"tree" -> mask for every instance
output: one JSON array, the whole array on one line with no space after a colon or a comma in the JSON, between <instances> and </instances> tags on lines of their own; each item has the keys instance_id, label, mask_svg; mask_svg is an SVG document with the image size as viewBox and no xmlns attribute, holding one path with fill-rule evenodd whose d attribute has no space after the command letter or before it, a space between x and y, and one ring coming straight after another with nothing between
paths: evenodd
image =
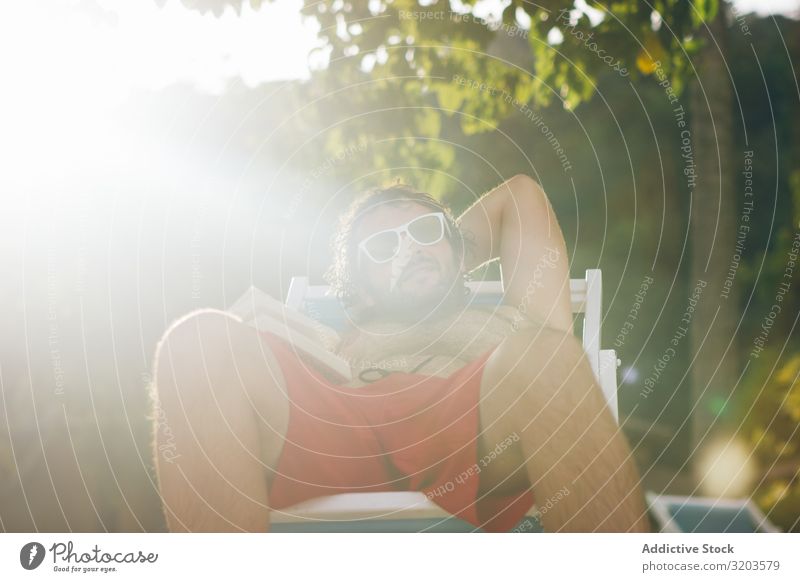
<instances>
[{"instance_id":1,"label":"tree","mask_svg":"<svg viewBox=\"0 0 800 582\"><path fill-rule=\"evenodd\" d=\"M494 131L500 122L521 110L532 111L559 103L569 111L595 96L598 78L610 72L639 83L658 83L675 115L675 134L682 142L684 187L680 195L690 206L691 289L700 279L707 284L702 300L697 301L691 323L692 375L695 445L714 424L738 379L734 341L738 305L734 288L726 301L718 300L735 240L735 202L727 163L731 147L731 82L723 65L724 34L723 13L716 0L674 0L590 2L581 10L568 0L512 0L497 18L476 16L473 1L465 2L457 11L447 2L422 3L412 0L361 2L329 0L304 3L303 13L318 20L330 65L315 75L314 96L325 101L325 110L348 120L347 131L336 128L329 132L328 147L331 152L371 140L372 159L365 159L365 168L419 168L415 182L434 192L444 191L443 176L455 168L455 147L447 142L456 127L462 136ZM510 38L526 40L532 57L531 67L512 62L498 54L498 42ZM683 96L688 79L692 86L688 103ZM376 182L386 176L367 172ZM183 0L196 7L201 0ZM204 7L213 6L212 0L202 0ZM219 0L222 5L241 3Z\"/></svg>"},{"instance_id":2,"label":"tree","mask_svg":"<svg viewBox=\"0 0 800 582\"><path fill-rule=\"evenodd\" d=\"M741 373L737 344L737 332L742 315L739 299L739 286L726 283L736 244L739 209L732 160L743 158L733 153L733 86L725 56L727 31L723 21L725 11L719 10L699 33L705 41L695 60L696 73L690 87L691 137L694 160L687 160L686 169L692 161L698 170L691 170L697 184L691 189L691 242L692 246L691 283L707 282L693 318L691 340L694 361L691 370L694 411L692 420L695 446L699 446L706 436L713 438L724 427L717 421L733 395Z\"/></svg>"},{"instance_id":3,"label":"tree","mask_svg":"<svg viewBox=\"0 0 800 582\"><path fill-rule=\"evenodd\" d=\"M683 143L685 185L683 192L691 204L691 287L699 280L708 284L704 298L696 304L691 327L694 447L714 425L738 378L735 337L738 314L737 287L729 288L725 302L719 299L735 241L736 201L729 169L732 134L732 87L724 62L724 15L715 1L591 2L598 11L575 9L571 2L511 2L498 21L448 11L440 2L425 7L409 0L390 3L363 4L332 2L322 12L317 3L308 3L304 11L319 18L331 55L331 90L344 88L361 75L385 81L387 90L394 85L385 80L411 76L402 86L405 97L430 106L424 109L427 123L402 125L408 133L436 138L441 125L431 113L433 106L443 118L458 117L464 135L494 130L501 120L529 104L542 108L555 101L571 110L594 95L598 77L610 70L639 81L650 75L663 89L675 113L676 129ZM502 35L526 37L533 57L532 71L492 57L477 58L490 52L493 40ZM433 156L440 169L449 171L453 156ZM351 108L372 107L349 94ZM682 96L688 78L692 86L689 103ZM379 102L392 102L386 95L371 95Z\"/></svg>"}]
</instances>

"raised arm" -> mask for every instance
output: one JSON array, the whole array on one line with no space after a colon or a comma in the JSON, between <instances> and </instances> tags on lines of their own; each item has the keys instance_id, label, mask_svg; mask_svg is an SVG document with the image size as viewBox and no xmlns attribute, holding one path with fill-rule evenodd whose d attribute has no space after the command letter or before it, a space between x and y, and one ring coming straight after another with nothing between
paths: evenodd
<instances>
[{"instance_id":1,"label":"raised arm","mask_svg":"<svg viewBox=\"0 0 800 582\"><path fill-rule=\"evenodd\" d=\"M572 333L573 326L569 284L569 264L564 239L552 208L544 192L536 181L526 175L518 174L484 195L465 211L457 220L463 232L475 242L474 253L464 259L467 273L486 263L499 257L502 269L505 290L504 303L517 308L522 312L540 318L548 326Z\"/></svg>"}]
</instances>

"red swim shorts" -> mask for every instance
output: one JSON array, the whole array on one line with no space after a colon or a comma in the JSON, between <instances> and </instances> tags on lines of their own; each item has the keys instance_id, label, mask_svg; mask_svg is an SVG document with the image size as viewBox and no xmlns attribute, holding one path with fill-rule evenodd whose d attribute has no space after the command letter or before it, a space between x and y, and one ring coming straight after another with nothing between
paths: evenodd
<instances>
[{"instance_id":1,"label":"red swim shorts","mask_svg":"<svg viewBox=\"0 0 800 582\"><path fill-rule=\"evenodd\" d=\"M518 523L534 502L531 490L524 490L509 496L478 496L479 478L478 451L480 382L484 365L493 349L446 378L412 373L395 372L362 388L350 389L332 383L301 359L289 344L271 333L261 334L276 355L285 378L290 404L289 427L269 494L271 508L280 509L316 497L349 492L387 491L421 491L446 511L486 531L499 532L508 531Z\"/></svg>"}]
</instances>

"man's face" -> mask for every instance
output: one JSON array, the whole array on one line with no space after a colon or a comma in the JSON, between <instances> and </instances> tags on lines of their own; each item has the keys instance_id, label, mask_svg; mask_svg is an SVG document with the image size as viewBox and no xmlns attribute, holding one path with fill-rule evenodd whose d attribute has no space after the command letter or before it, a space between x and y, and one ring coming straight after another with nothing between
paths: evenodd
<instances>
[{"instance_id":1,"label":"man's face","mask_svg":"<svg viewBox=\"0 0 800 582\"><path fill-rule=\"evenodd\" d=\"M462 271L461 265L446 233L439 242L427 245L418 244L405 232L400 235L401 239L407 239L401 245L407 253L399 253L395 260L377 264L360 250L355 268L360 270L357 278L362 284L362 298L369 304L375 305L379 315L408 321L423 319L439 307L454 290ZM418 217L435 212L433 208L414 202L389 202L370 210L363 217L354 233L356 243L380 231L399 227Z\"/></svg>"}]
</instances>

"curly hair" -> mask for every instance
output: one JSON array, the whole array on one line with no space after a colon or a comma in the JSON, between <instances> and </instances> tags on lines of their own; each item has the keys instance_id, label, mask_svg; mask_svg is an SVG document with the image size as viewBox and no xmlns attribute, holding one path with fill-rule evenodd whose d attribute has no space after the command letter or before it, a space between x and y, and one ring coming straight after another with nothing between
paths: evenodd
<instances>
[{"instance_id":1,"label":"curly hair","mask_svg":"<svg viewBox=\"0 0 800 582\"><path fill-rule=\"evenodd\" d=\"M362 319L356 292L359 282L356 266L358 247L353 235L366 214L371 210L383 204L414 202L442 212L449 226L448 238L459 261L473 251L473 241L466 237L457 224L450 209L441 203L428 193L418 191L408 185L399 182L387 187L381 187L370 190L352 202L348 209L340 217L338 227L332 239L333 261L324 276L329 285L333 294L341 301L345 308L351 310L355 319Z\"/></svg>"}]
</instances>

